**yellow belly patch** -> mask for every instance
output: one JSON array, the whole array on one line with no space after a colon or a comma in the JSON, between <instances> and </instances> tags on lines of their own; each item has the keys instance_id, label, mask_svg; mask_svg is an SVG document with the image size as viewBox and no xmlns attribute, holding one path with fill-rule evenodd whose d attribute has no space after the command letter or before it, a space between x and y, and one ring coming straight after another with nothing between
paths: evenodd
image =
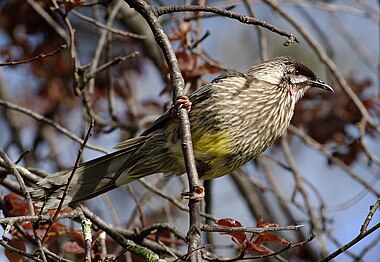
<instances>
[{"instance_id":1,"label":"yellow belly patch","mask_svg":"<svg viewBox=\"0 0 380 262\"><path fill-rule=\"evenodd\" d=\"M230 153L231 153L230 149L232 145L231 139L228 133L222 132L215 133L205 133L201 134L197 133L193 134L193 141L194 153L196 158L202 160L208 160L212 162L215 160L212 158L217 158L224 157Z\"/></svg>"},{"instance_id":2,"label":"yellow belly patch","mask_svg":"<svg viewBox=\"0 0 380 262\"><path fill-rule=\"evenodd\" d=\"M213 133L208 133L193 132L192 135L193 146L195 159L204 163L212 169L202 174L198 174L204 179L209 179L218 177L224 175L235 168L229 166L227 162L228 158L227 157L231 155L233 146L233 141L228 133L220 131ZM180 141L170 147L170 151L177 156L178 162L181 166L185 169L182 151L180 145Z\"/></svg>"}]
</instances>

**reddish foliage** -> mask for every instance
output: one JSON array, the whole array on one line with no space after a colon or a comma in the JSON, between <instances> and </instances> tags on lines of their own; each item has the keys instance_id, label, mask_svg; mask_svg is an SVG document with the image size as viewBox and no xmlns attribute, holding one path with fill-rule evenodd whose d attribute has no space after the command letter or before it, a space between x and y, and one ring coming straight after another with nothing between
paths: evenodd
<instances>
[{"instance_id":1,"label":"reddish foliage","mask_svg":"<svg viewBox=\"0 0 380 262\"><path fill-rule=\"evenodd\" d=\"M268 242L276 243L285 246L289 246L290 242L283 238L272 233L268 232L259 233L255 233L250 237L244 232L223 232L219 234L226 234L231 236L232 241L238 245L242 253L255 252L263 255L269 253L267 249L264 244ZM242 227L241 223L231 218L225 218L216 221L216 225L217 224L221 226L232 227ZM278 227L277 224L264 223L262 218L263 217L259 216L258 221L256 227L260 228L271 227Z\"/></svg>"},{"instance_id":2,"label":"reddish foliage","mask_svg":"<svg viewBox=\"0 0 380 262\"><path fill-rule=\"evenodd\" d=\"M256 235L255 245L260 245L265 243L267 242L271 242L280 244L284 246L288 246L290 242L287 240L272 233L267 232L265 233L261 233ZM258 218L258 221L256 227L262 228L271 227L276 227L280 226L278 224L264 223L261 214Z\"/></svg>"},{"instance_id":3,"label":"reddish foliage","mask_svg":"<svg viewBox=\"0 0 380 262\"><path fill-rule=\"evenodd\" d=\"M84 248L84 240L82 234L67 228L66 225L55 222L50 228L45 244L52 244L56 242L60 237L64 235L68 237L69 244L65 246L66 250L75 250L75 255L79 248L80 247ZM9 212L13 216L24 216L29 215L28 206L24 198L16 194L12 193L5 196L4 201ZM45 235L49 225L45 223L41 223L36 230L37 235L42 239ZM25 231L29 236L34 236L33 227L32 223L28 222L19 223ZM24 236L16 231L15 230L11 232L14 236L17 236L17 240L24 241ZM62 209L60 213L68 212L72 211L73 208L67 207ZM53 216L56 210L51 210L47 212L48 215ZM19 243L15 239L15 244ZM12 261L19 261L17 260L9 260ZM73 248L75 244L75 249ZM17 248L19 247L13 246ZM22 250L24 249L18 248Z\"/></svg>"},{"instance_id":4,"label":"reddish foliage","mask_svg":"<svg viewBox=\"0 0 380 262\"><path fill-rule=\"evenodd\" d=\"M5 254L9 261L16 262L21 262L25 261L25 257L17 253L13 252L8 249L5 249ZM16 238L14 238L8 242L9 245L17 249L24 251L26 251L26 247L24 241L20 239Z\"/></svg>"},{"instance_id":5,"label":"reddish foliage","mask_svg":"<svg viewBox=\"0 0 380 262\"><path fill-rule=\"evenodd\" d=\"M65 253L76 254L84 254L85 249L82 246L78 245L78 243L74 241L68 241L63 244L63 249Z\"/></svg>"},{"instance_id":6,"label":"reddish foliage","mask_svg":"<svg viewBox=\"0 0 380 262\"><path fill-rule=\"evenodd\" d=\"M244 248L243 247L244 242L248 239L247 236L248 235L244 232L223 232L219 234L225 234L230 235L232 236L232 240L239 245L241 251L243 251ZM241 223L231 218L226 218L218 220L215 223L221 226L232 227L242 227Z\"/></svg>"},{"instance_id":7,"label":"reddish foliage","mask_svg":"<svg viewBox=\"0 0 380 262\"><path fill-rule=\"evenodd\" d=\"M169 40L172 41L181 41L182 43L180 44L185 45L186 45L186 34L192 31L192 24L188 22L184 22L179 25L178 29L174 28L172 28L173 33L168 35Z\"/></svg>"},{"instance_id":8,"label":"reddish foliage","mask_svg":"<svg viewBox=\"0 0 380 262\"><path fill-rule=\"evenodd\" d=\"M193 91L197 88L197 81L203 76L209 74L213 74L221 72L221 69L211 65L206 62L201 62L197 54L194 54L189 46L189 41L187 35L191 34L192 28L190 23L185 22L180 24L178 29L173 28L173 33L168 37L172 41L180 41L180 47L176 52L176 56L178 60L179 64L185 83L191 83L190 90ZM169 82L166 87L161 91L161 95L162 94L170 92L171 87ZM166 74L170 73L168 67L166 66L163 71Z\"/></svg>"},{"instance_id":9,"label":"reddish foliage","mask_svg":"<svg viewBox=\"0 0 380 262\"><path fill-rule=\"evenodd\" d=\"M4 199L5 204L11 216L22 216L29 215L28 206L24 198L17 194L13 193L12 193L5 196Z\"/></svg>"}]
</instances>

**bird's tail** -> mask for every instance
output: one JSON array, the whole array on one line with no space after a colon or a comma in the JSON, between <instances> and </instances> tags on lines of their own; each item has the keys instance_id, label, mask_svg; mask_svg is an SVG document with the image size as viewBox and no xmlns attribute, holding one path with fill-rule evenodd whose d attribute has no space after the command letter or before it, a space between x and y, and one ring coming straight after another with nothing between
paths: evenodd
<instances>
[{"instance_id":1,"label":"bird's tail","mask_svg":"<svg viewBox=\"0 0 380 262\"><path fill-rule=\"evenodd\" d=\"M145 142L140 136L140 139L136 139L122 149L113 153L106 155L84 163L80 164L72 178L66 195L64 201L64 205L94 197L117 187L116 182L117 178L121 175L126 176L124 179L125 184L133 181L139 178L138 176L128 176L125 172L129 167L130 164L128 160L133 153ZM73 169L68 169L50 175L38 182L36 187L32 189L32 196L36 201L38 206L44 206L45 209L53 209L57 208L61 200L69 178Z\"/></svg>"}]
</instances>

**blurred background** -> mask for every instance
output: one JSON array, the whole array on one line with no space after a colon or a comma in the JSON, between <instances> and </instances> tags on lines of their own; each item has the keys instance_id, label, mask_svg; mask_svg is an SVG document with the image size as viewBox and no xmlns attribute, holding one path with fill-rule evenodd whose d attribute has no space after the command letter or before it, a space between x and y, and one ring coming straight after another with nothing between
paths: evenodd
<instances>
[{"instance_id":1,"label":"blurred background","mask_svg":"<svg viewBox=\"0 0 380 262\"><path fill-rule=\"evenodd\" d=\"M295 243L305 240L313 233L318 236L306 245L280 254L284 259L295 261L313 261L323 257L355 238L359 233L370 208L380 198L379 81L379 2L374 0L322 1L291 0L277 1L254 1L194 1L194 4L207 5L258 18L294 35L301 41L287 47L282 44L288 39L266 29L210 13L177 12L161 16L160 20L176 52L186 84L186 90L190 93L220 74L230 70L243 71L265 59L283 55L293 56L307 65L324 81L334 88L335 94L311 90L297 106L292 125L287 134L261 156L234 174L213 180L206 184L207 198L204 205L205 211L217 219L231 217L245 226L255 226L259 215L267 222L282 225L305 225L300 231L281 233L285 238ZM123 140L138 135L172 104L171 86L168 81L168 69L150 31L143 18L122 1L25 1L0 1L0 147L12 160L36 173L52 173L74 165L80 145L72 136L83 137L88 127L90 118L96 119L94 134L84 152L83 160L89 160L113 151L113 146ZM120 227L131 229L168 221L186 234L188 226L188 213L179 209L178 204L185 208L188 202L179 195L186 190L186 176L170 178L160 174L112 191L84 203L96 214L107 222ZM379 261L380 233L375 231L338 257L335 261ZM220 256L235 256L239 253L238 246L231 241L229 236L213 233L204 235L203 243L210 243L210 249ZM2 185L0 189L3 207L16 208L4 198L13 189L7 181L15 178L1 165ZM51 249L63 257L73 250L58 248L66 241L50 243ZM191 1L152 1L148 3L154 6L191 4ZM15 244L19 248L32 252L33 246L21 236L11 234L27 245ZM118 245L108 240L108 254L123 253ZM167 246L186 253L186 246L173 240ZM376 212L368 228L380 223L380 214ZM127 254L120 259L136 261ZM74 40L72 48L60 48L64 43L68 46ZM79 224L74 224L73 229L80 229Z\"/></svg>"}]
</instances>

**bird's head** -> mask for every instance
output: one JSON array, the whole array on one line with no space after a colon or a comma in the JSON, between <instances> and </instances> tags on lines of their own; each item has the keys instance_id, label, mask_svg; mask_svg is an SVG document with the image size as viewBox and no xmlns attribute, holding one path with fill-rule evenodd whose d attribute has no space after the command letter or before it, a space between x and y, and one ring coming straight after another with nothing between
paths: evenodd
<instances>
[{"instance_id":1,"label":"bird's head","mask_svg":"<svg viewBox=\"0 0 380 262\"><path fill-rule=\"evenodd\" d=\"M331 87L316 77L316 76L312 70L300 62L291 57L282 56L269 60L268 60L257 66L250 69L247 73L251 74L260 80L272 84L273 87L278 88L286 94L298 101L309 88L319 88L330 92L334 92Z\"/></svg>"},{"instance_id":2,"label":"bird's head","mask_svg":"<svg viewBox=\"0 0 380 262\"><path fill-rule=\"evenodd\" d=\"M328 85L316 77L313 71L303 64L290 57L280 57L283 59L279 59L280 63L283 63L283 76L281 79L281 85L288 89L291 96L293 92L300 92L301 96L309 89L314 87L322 89L327 91L334 92L332 88Z\"/></svg>"}]
</instances>

